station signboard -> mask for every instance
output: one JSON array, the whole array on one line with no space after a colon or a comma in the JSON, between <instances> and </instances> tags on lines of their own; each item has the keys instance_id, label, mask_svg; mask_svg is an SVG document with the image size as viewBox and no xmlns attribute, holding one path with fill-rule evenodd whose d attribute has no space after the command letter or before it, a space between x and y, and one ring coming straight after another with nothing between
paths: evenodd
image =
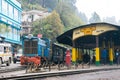
<instances>
[{"instance_id":1,"label":"station signboard","mask_svg":"<svg viewBox=\"0 0 120 80\"><path fill-rule=\"evenodd\" d=\"M95 35L95 36L99 35L108 31L118 30L116 27L107 25L94 25L90 26L87 26L82 28L76 29L73 31L73 40L74 40L80 37L88 35Z\"/></svg>"}]
</instances>

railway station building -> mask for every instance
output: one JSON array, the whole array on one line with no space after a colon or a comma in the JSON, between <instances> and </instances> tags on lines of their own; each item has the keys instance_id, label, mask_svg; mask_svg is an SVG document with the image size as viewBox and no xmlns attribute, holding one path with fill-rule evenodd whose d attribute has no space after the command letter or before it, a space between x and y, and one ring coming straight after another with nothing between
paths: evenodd
<instances>
[{"instance_id":1,"label":"railway station building","mask_svg":"<svg viewBox=\"0 0 120 80\"><path fill-rule=\"evenodd\" d=\"M115 57L115 49L120 49L120 26L108 23L93 23L91 24L83 25L72 29L62 34L57 37L57 41L60 43L72 46L72 62L75 63L80 60L82 60L82 55L86 53L87 51L89 54L90 50L93 50L93 54L91 54L95 56L95 63L96 65L100 65L101 63L101 57L102 53L101 55L103 49L106 48L108 53L107 57L108 59L108 63L112 65L114 63ZM83 50L86 49L86 51Z\"/></svg>"},{"instance_id":2,"label":"railway station building","mask_svg":"<svg viewBox=\"0 0 120 80\"><path fill-rule=\"evenodd\" d=\"M5 43L9 43L13 45L21 45L20 38L21 23L21 12L22 14L21 4L15 0L0 0L0 42Z\"/></svg>"}]
</instances>

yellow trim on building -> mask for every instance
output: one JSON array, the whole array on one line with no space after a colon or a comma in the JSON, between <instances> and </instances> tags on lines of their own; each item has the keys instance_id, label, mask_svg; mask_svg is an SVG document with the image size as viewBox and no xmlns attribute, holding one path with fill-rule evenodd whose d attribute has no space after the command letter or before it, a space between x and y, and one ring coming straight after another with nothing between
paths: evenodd
<instances>
[{"instance_id":1,"label":"yellow trim on building","mask_svg":"<svg viewBox=\"0 0 120 80\"><path fill-rule=\"evenodd\" d=\"M96 36L108 31L118 30L116 27L108 25L103 25L105 26L101 25L93 25L95 26L91 25L93 26L87 26L83 28L78 28L73 31L73 40L74 40L80 37L87 35L96 35Z\"/></svg>"},{"instance_id":2,"label":"yellow trim on building","mask_svg":"<svg viewBox=\"0 0 120 80\"><path fill-rule=\"evenodd\" d=\"M75 62L76 62L76 49L74 48L72 48L72 61Z\"/></svg>"},{"instance_id":3,"label":"yellow trim on building","mask_svg":"<svg viewBox=\"0 0 120 80\"><path fill-rule=\"evenodd\" d=\"M113 51L111 47L109 50L109 55L110 61L113 61Z\"/></svg>"},{"instance_id":4,"label":"yellow trim on building","mask_svg":"<svg viewBox=\"0 0 120 80\"><path fill-rule=\"evenodd\" d=\"M99 48L96 48L96 61L100 61L100 55Z\"/></svg>"}]
</instances>

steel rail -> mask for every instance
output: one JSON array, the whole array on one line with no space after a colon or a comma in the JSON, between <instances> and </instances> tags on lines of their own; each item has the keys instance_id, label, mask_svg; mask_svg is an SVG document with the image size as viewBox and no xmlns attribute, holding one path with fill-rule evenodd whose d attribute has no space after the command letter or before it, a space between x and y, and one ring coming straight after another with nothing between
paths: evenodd
<instances>
[{"instance_id":1,"label":"steel rail","mask_svg":"<svg viewBox=\"0 0 120 80\"><path fill-rule=\"evenodd\" d=\"M4 69L0 70L0 74L3 73L11 72L24 70L27 68L24 67L20 67L18 68L6 69Z\"/></svg>"},{"instance_id":2,"label":"steel rail","mask_svg":"<svg viewBox=\"0 0 120 80\"><path fill-rule=\"evenodd\" d=\"M10 80L8 79L12 80L10 79L15 80L22 80L35 79L48 77L61 76L69 75L78 74L88 73L92 72L105 71L112 70L116 70L120 69L119 67L115 68L105 68L91 69L82 69L70 70L58 71L52 72L54 71L49 72L39 73L32 73L28 74L20 75L9 77L0 78L0 80L4 80L2 79L6 80Z\"/></svg>"}]
</instances>

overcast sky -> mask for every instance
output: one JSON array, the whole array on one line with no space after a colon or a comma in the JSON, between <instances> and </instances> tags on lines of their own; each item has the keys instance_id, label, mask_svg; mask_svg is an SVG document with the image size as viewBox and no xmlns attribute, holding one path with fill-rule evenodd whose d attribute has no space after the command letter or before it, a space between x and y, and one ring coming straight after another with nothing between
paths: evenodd
<instances>
[{"instance_id":1,"label":"overcast sky","mask_svg":"<svg viewBox=\"0 0 120 80\"><path fill-rule=\"evenodd\" d=\"M106 16L110 17L115 16L116 18L116 20L120 20L120 0L77 0L77 1L76 5L79 11L83 12L88 16L86 17L90 18L92 12L93 14L94 11L97 12L98 16L99 14L102 20L103 17L108 17Z\"/></svg>"}]
</instances>

